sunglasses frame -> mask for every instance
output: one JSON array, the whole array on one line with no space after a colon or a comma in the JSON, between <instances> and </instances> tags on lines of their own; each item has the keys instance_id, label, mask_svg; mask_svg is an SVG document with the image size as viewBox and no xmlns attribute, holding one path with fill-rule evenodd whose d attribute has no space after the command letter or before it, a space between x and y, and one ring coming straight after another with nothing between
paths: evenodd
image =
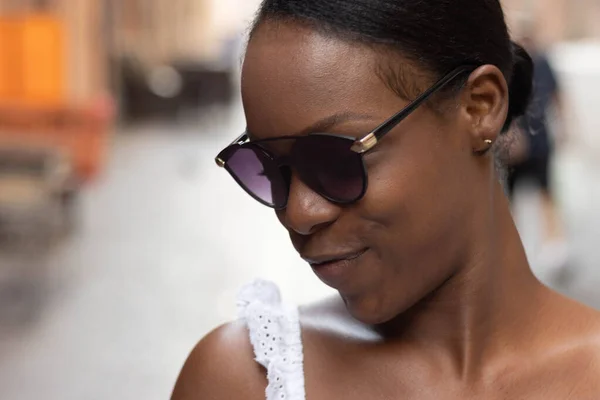
<instances>
[{"instance_id":1,"label":"sunglasses frame","mask_svg":"<svg viewBox=\"0 0 600 400\"><path fill-rule=\"evenodd\" d=\"M239 179L237 175L230 171L227 163L221 160L228 158L225 153L244 147L244 145L248 146L253 145L254 149L262 151L264 154L275 161L277 167L289 165L287 157L275 157L266 149L259 145L262 143L286 140L302 140L302 138L321 136L319 137L331 137L348 141L350 148L356 140L355 137L337 134L327 133L314 133L304 136L291 135L257 140L253 141L249 141L245 132L231 145L227 146L224 150L220 152L217 158L217 164L227 170L233 178L249 195L262 204L273 209L278 210L284 209L286 206L278 207L265 201L249 190L243 182ZM363 197L367 189L368 175L364 163L364 159L360 156L362 180L363 183L360 194L356 199L345 201L341 201L319 192L319 195L331 202L342 205L350 204L355 202L359 199Z\"/></svg>"},{"instance_id":2,"label":"sunglasses frame","mask_svg":"<svg viewBox=\"0 0 600 400\"><path fill-rule=\"evenodd\" d=\"M350 148L352 152L362 155L366 153L376 146L384 137L388 133L424 103L434 94L441 90L460 76L468 72L471 73L479 66L476 65L463 65L453 70L445 75L401 110L389 118L370 132L358 139L354 137L330 133L312 133L306 136L326 136L335 137L353 142ZM228 167L225 156L227 152L231 151L246 144L258 144L271 141L299 139L300 137L296 135L283 136L252 141L251 142L247 131L245 131L217 155L215 161L218 166L226 169L234 179L245 191L262 204L271 208L282 209L266 202L250 191ZM333 199L321 194L324 198L335 203L344 205L353 203L361 199L365 195L368 184L368 176L364 162L361 156L363 176L363 188L359 197L351 201L343 202ZM260 146L255 146L261 150L269 157L273 158L266 150Z\"/></svg>"}]
</instances>

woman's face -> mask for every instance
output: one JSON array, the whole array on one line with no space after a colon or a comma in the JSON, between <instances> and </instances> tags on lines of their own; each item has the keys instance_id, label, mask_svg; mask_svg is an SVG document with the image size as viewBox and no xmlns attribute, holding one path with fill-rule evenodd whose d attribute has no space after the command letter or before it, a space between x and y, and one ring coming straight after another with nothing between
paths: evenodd
<instances>
[{"instance_id":1,"label":"woman's face","mask_svg":"<svg viewBox=\"0 0 600 400\"><path fill-rule=\"evenodd\" d=\"M467 107L461 107L459 94L457 106L442 114L422 106L396 127L370 152L364 156L369 181L367 193L358 203L342 207L325 200L293 176L287 208L276 214L287 230L296 249L303 258L316 263L337 258L343 261L313 267L316 274L326 283L339 291L352 315L363 322L373 324L386 322L407 309L448 280L470 256L473 235L483 218L476 210L489 201L490 158L473 155L473 139L464 125L471 122ZM361 137L409 103L388 88L376 72L382 55L366 47L323 36L308 29L292 26L262 24L249 44L243 68L242 93L248 129L254 139L306 134L308 128L326 119L331 122L318 131Z\"/></svg>"}]
</instances>

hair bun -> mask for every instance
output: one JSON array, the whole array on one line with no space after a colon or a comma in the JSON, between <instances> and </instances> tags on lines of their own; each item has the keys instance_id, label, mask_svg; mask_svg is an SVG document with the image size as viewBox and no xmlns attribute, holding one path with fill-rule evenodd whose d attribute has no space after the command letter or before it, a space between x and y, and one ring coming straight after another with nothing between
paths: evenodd
<instances>
[{"instance_id":1,"label":"hair bun","mask_svg":"<svg viewBox=\"0 0 600 400\"><path fill-rule=\"evenodd\" d=\"M509 84L509 108L508 115L504 130L508 130L513 120L525 114L529 104L533 87L533 79L534 67L532 58L524 48L511 40L511 47L513 55L513 66L512 73Z\"/></svg>"}]
</instances>

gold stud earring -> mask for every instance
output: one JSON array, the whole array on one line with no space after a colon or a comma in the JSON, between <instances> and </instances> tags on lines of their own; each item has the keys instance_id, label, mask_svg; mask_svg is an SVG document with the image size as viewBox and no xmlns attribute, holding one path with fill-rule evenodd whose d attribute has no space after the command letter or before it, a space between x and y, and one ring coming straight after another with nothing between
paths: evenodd
<instances>
[{"instance_id":1,"label":"gold stud earring","mask_svg":"<svg viewBox=\"0 0 600 400\"><path fill-rule=\"evenodd\" d=\"M493 141L489 139L485 139L487 140L483 140L485 141L483 142L489 146L491 146L493 143Z\"/></svg>"}]
</instances>

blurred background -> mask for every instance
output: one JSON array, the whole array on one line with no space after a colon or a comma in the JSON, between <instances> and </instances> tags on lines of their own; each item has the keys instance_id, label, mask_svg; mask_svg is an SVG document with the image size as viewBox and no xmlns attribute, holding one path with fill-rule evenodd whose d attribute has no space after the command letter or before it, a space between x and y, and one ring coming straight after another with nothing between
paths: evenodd
<instances>
[{"instance_id":1,"label":"blurred background","mask_svg":"<svg viewBox=\"0 0 600 400\"><path fill-rule=\"evenodd\" d=\"M214 326L235 317L235 295L240 286L259 276L277 282L289 302L306 302L330 293L298 258L272 212L252 200L212 161L215 154L245 128L237 84L245 33L259 0L0 0L0 399L167 399L180 368L193 345ZM544 194L524 180L515 191L514 212L532 261L546 242L549 220L553 220L556 243L547 262L532 262L536 274L547 284L594 307L600 307L600 178L600 24L600 0L505 0L505 8L514 36L535 40L537 52L546 54L560 87L560 112L549 108L549 129L555 150L551 165L552 215L549 219Z\"/></svg>"}]
</instances>

